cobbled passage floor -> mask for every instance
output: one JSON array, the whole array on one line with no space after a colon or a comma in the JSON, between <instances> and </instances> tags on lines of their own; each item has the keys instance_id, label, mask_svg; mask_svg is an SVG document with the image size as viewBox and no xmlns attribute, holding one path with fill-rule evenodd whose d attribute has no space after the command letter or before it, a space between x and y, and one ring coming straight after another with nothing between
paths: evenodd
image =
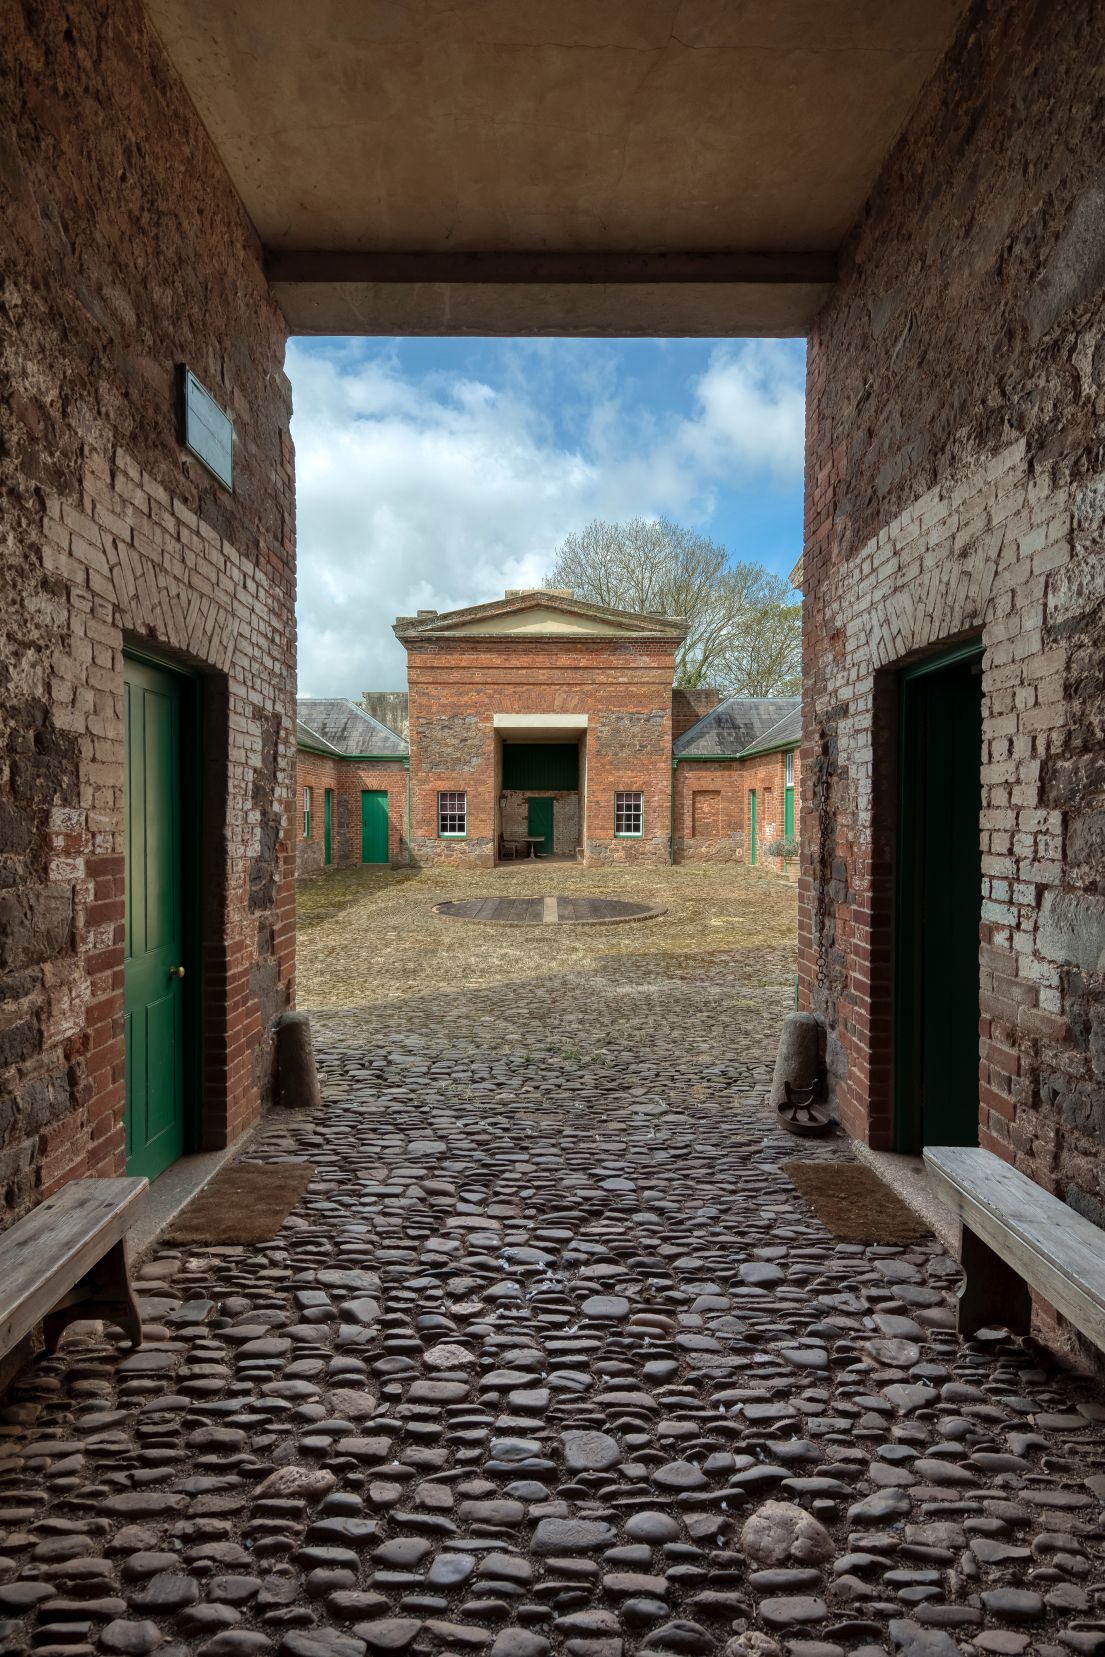
<instances>
[{"instance_id":1,"label":"cobbled passage floor","mask_svg":"<svg viewBox=\"0 0 1105 1657\"><path fill-rule=\"evenodd\" d=\"M326 1109L311 1118L271 1118L248 1155L310 1160L317 1177L274 1241L261 1247L158 1251L139 1269L147 1342L136 1352L86 1328L15 1385L0 1419L0 1631L4 1649L43 1656L362 1657L391 1652L458 1657L628 1657L634 1653L815 1657L898 1651L917 1657L980 1651L1052 1657L1105 1651L1105 1409L1095 1385L999 1334L962 1345L951 1330L956 1267L935 1242L893 1247L834 1243L780 1170L791 1156L846 1156L840 1141L812 1149L774 1131L764 1101L773 1032L786 1005L786 984L753 995L746 1017L717 957L701 981L687 968L665 983L599 976L556 991L551 1017L529 984L444 1003L317 1018Z\"/></svg>"}]
</instances>

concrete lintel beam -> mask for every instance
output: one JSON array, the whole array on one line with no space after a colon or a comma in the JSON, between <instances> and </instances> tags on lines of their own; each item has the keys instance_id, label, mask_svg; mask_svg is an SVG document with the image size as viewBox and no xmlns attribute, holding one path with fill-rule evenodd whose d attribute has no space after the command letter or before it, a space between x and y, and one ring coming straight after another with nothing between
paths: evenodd
<instances>
[{"instance_id":1,"label":"concrete lintel beam","mask_svg":"<svg viewBox=\"0 0 1105 1657\"><path fill-rule=\"evenodd\" d=\"M282 281L272 281L272 291L293 333L393 336L796 337L804 336L833 291L831 281L784 281L520 282Z\"/></svg>"},{"instance_id":2,"label":"concrete lintel beam","mask_svg":"<svg viewBox=\"0 0 1105 1657\"><path fill-rule=\"evenodd\" d=\"M826 284L836 280L837 260L834 251L668 251L664 252L456 251L269 250L265 254L265 269L271 283L384 285L399 284L583 285L744 284Z\"/></svg>"}]
</instances>

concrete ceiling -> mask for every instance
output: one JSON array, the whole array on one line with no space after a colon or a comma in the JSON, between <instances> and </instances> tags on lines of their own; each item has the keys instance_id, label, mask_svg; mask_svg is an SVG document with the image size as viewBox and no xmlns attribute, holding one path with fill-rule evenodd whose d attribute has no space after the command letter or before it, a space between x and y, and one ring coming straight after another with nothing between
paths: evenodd
<instances>
[{"instance_id":1,"label":"concrete ceiling","mask_svg":"<svg viewBox=\"0 0 1105 1657\"><path fill-rule=\"evenodd\" d=\"M648 333L802 332L830 289L833 253L854 222L888 150L954 32L964 0L464 0L145 0L156 29L190 92L271 257L271 278L293 328L309 332Z\"/></svg>"}]
</instances>

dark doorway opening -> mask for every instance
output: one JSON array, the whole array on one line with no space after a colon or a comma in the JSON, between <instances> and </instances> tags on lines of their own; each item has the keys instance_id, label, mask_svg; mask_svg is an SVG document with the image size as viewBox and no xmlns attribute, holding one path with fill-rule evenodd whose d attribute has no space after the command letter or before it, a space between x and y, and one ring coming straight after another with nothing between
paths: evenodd
<instances>
[{"instance_id":1,"label":"dark doorway opening","mask_svg":"<svg viewBox=\"0 0 1105 1657\"><path fill-rule=\"evenodd\" d=\"M917 1155L925 1144L973 1145L978 1143L979 1089L979 928L981 908L981 862L980 839L982 728L981 642L974 640L903 671L899 681L899 768L896 903L895 1000L895 1149Z\"/></svg>"}]
</instances>

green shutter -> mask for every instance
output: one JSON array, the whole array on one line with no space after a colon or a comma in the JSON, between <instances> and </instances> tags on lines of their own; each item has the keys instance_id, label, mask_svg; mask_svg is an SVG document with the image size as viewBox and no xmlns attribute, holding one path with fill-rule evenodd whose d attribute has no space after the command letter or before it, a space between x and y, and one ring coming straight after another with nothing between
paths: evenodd
<instances>
[{"instance_id":1,"label":"green shutter","mask_svg":"<svg viewBox=\"0 0 1105 1657\"><path fill-rule=\"evenodd\" d=\"M579 788L579 749L577 744L523 744L505 743L503 749L502 788L512 790L573 791Z\"/></svg>"}]
</instances>

